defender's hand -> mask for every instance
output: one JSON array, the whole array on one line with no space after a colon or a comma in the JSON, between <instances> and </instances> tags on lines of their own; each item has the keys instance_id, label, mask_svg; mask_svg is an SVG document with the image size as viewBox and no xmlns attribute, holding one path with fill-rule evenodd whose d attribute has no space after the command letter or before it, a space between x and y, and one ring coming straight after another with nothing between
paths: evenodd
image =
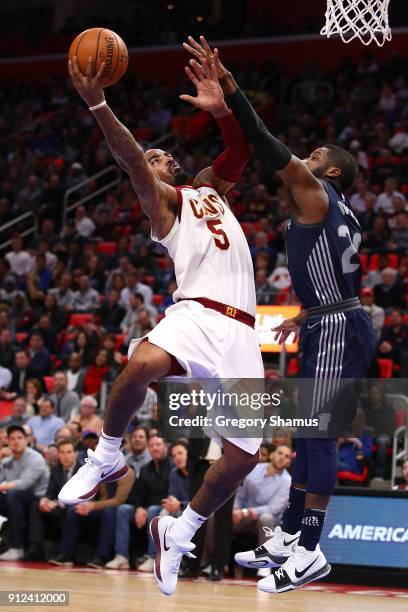
<instances>
[{"instance_id":1,"label":"defender's hand","mask_svg":"<svg viewBox=\"0 0 408 612\"><path fill-rule=\"evenodd\" d=\"M101 85L102 76L106 65L104 61L95 76L94 71L94 60L90 57L88 61L87 70L85 76L80 72L76 56L73 57L73 62L69 61L68 64L68 70L74 86L88 106L93 106L103 102L105 98L103 89Z\"/></svg>"},{"instance_id":2,"label":"defender's hand","mask_svg":"<svg viewBox=\"0 0 408 612\"><path fill-rule=\"evenodd\" d=\"M194 60L190 60L191 68L186 66L185 70L188 77L196 88L197 94L195 97L187 95L181 95L179 98L192 104L196 107L209 112L215 117L226 115L229 111L224 99L224 95L218 81L215 68L214 63L204 59L201 65Z\"/></svg>"},{"instance_id":3,"label":"defender's hand","mask_svg":"<svg viewBox=\"0 0 408 612\"><path fill-rule=\"evenodd\" d=\"M275 340L277 340L279 345L283 345L291 334L294 333L295 335L293 342L297 341L299 335L301 320L298 316L284 320L283 322L272 330L275 335Z\"/></svg>"},{"instance_id":4,"label":"defender's hand","mask_svg":"<svg viewBox=\"0 0 408 612\"><path fill-rule=\"evenodd\" d=\"M200 43L195 40L192 36L188 36L188 40L190 44L183 43L183 48L191 54L201 63L206 59L214 63L218 79L224 79L230 72L224 67L219 58L218 48L216 48L212 51L204 36L200 36Z\"/></svg>"}]
</instances>

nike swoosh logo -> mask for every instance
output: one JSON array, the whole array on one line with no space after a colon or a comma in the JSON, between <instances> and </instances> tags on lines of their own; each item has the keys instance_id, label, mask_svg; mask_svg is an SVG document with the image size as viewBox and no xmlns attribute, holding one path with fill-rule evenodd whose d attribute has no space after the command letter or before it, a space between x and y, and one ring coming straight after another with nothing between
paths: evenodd
<instances>
[{"instance_id":1,"label":"nike swoosh logo","mask_svg":"<svg viewBox=\"0 0 408 612\"><path fill-rule=\"evenodd\" d=\"M117 465L116 465L108 471L101 474L101 478L104 478L113 472L117 467Z\"/></svg>"},{"instance_id":2,"label":"nike swoosh logo","mask_svg":"<svg viewBox=\"0 0 408 612\"><path fill-rule=\"evenodd\" d=\"M165 551L168 551L170 548L170 546L167 546L166 541L166 534L168 527L166 527L164 534L164 542L163 546Z\"/></svg>"},{"instance_id":3,"label":"nike swoosh logo","mask_svg":"<svg viewBox=\"0 0 408 612\"><path fill-rule=\"evenodd\" d=\"M307 324L309 325L307 325L307 329L311 329L315 327L320 324L320 321L318 321L318 322L312 325Z\"/></svg>"},{"instance_id":4,"label":"nike swoosh logo","mask_svg":"<svg viewBox=\"0 0 408 612\"><path fill-rule=\"evenodd\" d=\"M295 569L295 574L296 578L301 578L312 566L316 561L319 558L317 557L316 557L309 566L306 567L303 571L299 572Z\"/></svg>"},{"instance_id":5,"label":"nike swoosh logo","mask_svg":"<svg viewBox=\"0 0 408 612\"><path fill-rule=\"evenodd\" d=\"M288 546L294 542L298 540L298 537L295 537L294 539L288 542L287 542L284 540L283 544L286 546Z\"/></svg>"}]
</instances>

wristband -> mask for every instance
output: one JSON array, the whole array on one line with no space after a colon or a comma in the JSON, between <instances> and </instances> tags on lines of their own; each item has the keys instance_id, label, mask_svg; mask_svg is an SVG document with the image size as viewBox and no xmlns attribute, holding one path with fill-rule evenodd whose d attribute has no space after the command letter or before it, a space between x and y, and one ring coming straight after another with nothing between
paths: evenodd
<instances>
[{"instance_id":1,"label":"wristband","mask_svg":"<svg viewBox=\"0 0 408 612\"><path fill-rule=\"evenodd\" d=\"M105 99L102 102L96 105L92 106L89 107L89 110L93 112L93 111L97 110L107 104Z\"/></svg>"},{"instance_id":2,"label":"wristband","mask_svg":"<svg viewBox=\"0 0 408 612\"><path fill-rule=\"evenodd\" d=\"M245 518L249 516L249 510L245 508L246 509L242 509L242 514L244 518L245 516Z\"/></svg>"}]
</instances>

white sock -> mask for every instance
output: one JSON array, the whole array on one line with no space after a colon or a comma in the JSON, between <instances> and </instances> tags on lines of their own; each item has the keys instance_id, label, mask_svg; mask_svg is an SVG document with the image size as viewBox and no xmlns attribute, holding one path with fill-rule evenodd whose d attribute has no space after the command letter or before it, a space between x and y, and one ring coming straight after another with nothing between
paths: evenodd
<instances>
[{"instance_id":1,"label":"white sock","mask_svg":"<svg viewBox=\"0 0 408 612\"><path fill-rule=\"evenodd\" d=\"M181 543L190 541L199 528L208 518L200 515L193 510L189 504L180 517L177 518L171 529L171 536L175 543Z\"/></svg>"},{"instance_id":2,"label":"white sock","mask_svg":"<svg viewBox=\"0 0 408 612\"><path fill-rule=\"evenodd\" d=\"M102 429L102 432L95 450L95 458L102 463L112 464L117 458L120 447L122 443L123 437L115 437L107 436Z\"/></svg>"}]
</instances>

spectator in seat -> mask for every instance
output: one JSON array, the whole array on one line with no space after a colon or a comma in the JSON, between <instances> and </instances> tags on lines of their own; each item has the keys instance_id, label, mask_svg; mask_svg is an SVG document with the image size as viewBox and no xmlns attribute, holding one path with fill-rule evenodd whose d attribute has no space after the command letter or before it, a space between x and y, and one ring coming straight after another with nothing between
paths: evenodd
<instances>
[{"instance_id":1,"label":"spectator in seat","mask_svg":"<svg viewBox=\"0 0 408 612\"><path fill-rule=\"evenodd\" d=\"M408 490L408 457L405 457L402 462L401 469L402 467L402 472L403 482L397 485L393 486L393 490L404 490L402 491Z\"/></svg>"},{"instance_id":2,"label":"spectator in seat","mask_svg":"<svg viewBox=\"0 0 408 612\"><path fill-rule=\"evenodd\" d=\"M137 320L134 323L132 327L129 331L126 337L124 343L127 347L133 338L141 338L147 335L153 328L151 321L151 317L147 309L144 308L139 311Z\"/></svg>"},{"instance_id":3,"label":"spectator in seat","mask_svg":"<svg viewBox=\"0 0 408 612\"><path fill-rule=\"evenodd\" d=\"M44 398L39 406L39 414L30 418L27 422L27 425L32 429L33 435L36 441L36 448L41 451L44 451L46 447L54 442L58 430L66 424L62 419L54 415L55 407L54 402L48 398Z\"/></svg>"},{"instance_id":4,"label":"spectator in seat","mask_svg":"<svg viewBox=\"0 0 408 612\"><path fill-rule=\"evenodd\" d=\"M121 333L121 324L126 314L126 309L119 304L120 294L116 289L111 289L108 295L108 299L96 310L95 314L100 317L103 330L110 333L119 334Z\"/></svg>"},{"instance_id":5,"label":"spectator in seat","mask_svg":"<svg viewBox=\"0 0 408 612\"><path fill-rule=\"evenodd\" d=\"M72 310L72 306L74 297L74 292L71 288L72 278L71 273L66 272L61 275L61 277L57 287L49 290L49 294L53 295L59 308L63 311L68 311Z\"/></svg>"},{"instance_id":6,"label":"spectator in seat","mask_svg":"<svg viewBox=\"0 0 408 612\"><path fill-rule=\"evenodd\" d=\"M76 473L81 465L77 458L76 445L68 439L57 442L58 460L57 464L53 466L50 472L50 477L45 495L32 504L30 513L29 546L24 559L28 561L37 561L45 559L44 548L44 542L47 536L52 536L52 540L59 541L65 516L65 508L58 500L58 493L70 477Z\"/></svg>"},{"instance_id":7,"label":"spectator in seat","mask_svg":"<svg viewBox=\"0 0 408 612\"><path fill-rule=\"evenodd\" d=\"M86 395L81 398L79 406L79 414L73 416L71 420L79 423L83 431L88 430L93 431L100 435L103 424L102 420L96 413L98 407L98 403L94 396L90 395Z\"/></svg>"},{"instance_id":8,"label":"spectator in seat","mask_svg":"<svg viewBox=\"0 0 408 612\"><path fill-rule=\"evenodd\" d=\"M368 462L371 456L372 440L371 434L366 425L366 418L363 410L358 409L356 416L352 424L352 428L348 435L341 436L337 441L337 471L347 471L358 475L362 473L364 465Z\"/></svg>"},{"instance_id":9,"label":"spectator in seat","mask_svg":"<svg viewBox=\"0 0 408 612\"><path fill-rule=\"evenodd\" d=\"M6 398L8 394L8 390L10 386L12 379L12 372L8 368L2 367L0 364L0 398Z\"/></svg>"},{"instance_id":10,"label":"spectator in seat","mask_svg":"<svg viewBox=\"0 0 408 612\"><path fill-rule=\"evenodd\" d=\"M63 326L65 320L65 316L61 310L57 303L55 294L51 293L49 290L45 296L43 305L40 308L38 312L39 316L46 315L49 317L50 323L52 328L56 331L60 330Z\"/></svg>"},{"instance_id":11,"label":"spectator in seat","mask_svg":"<svg viewBox=\"0 0 408 612\"><path fill-rule=\"evenodd\" d=\"M111 382L115 375L108 363L108 359L107 350L102 349L97 352L94 363L87 368L84 378L83 384L84 394L97 396L100 392L103 381Z\"/></svg>"},{"instance_id":12,"label":"spectator in seat","mask_svg":"<svg viewBox=\"0 0 408 612\"><path fill-rule=\"evenodd\" d=\"M8 428L7 433L9 446L12 452L11 456L2 460L1 465L2 482L0 482L0 514L9 518L11 530L10 549L0 556L1 561L15 561L21 559L24 553L24 524L28 517L31 504L44 495L46 490L49 478L49 469L41 454L28 447L27 435L23 427L17 425Z\"/></svg>"},{"instance_id":13,"label":"spectator in seat","mask_svg":"<svg viewBox=\"0 0 408 612\"><path fill-rule=\"evenodd\" d=\"M267 270L263 268L256 270L255 279L256 298L257 304L269 304L273 302L273 295L276 294L276 291L272 289L268 282L267 277Z\"/></svg>"},{"instance_id":14,"label":"spectator in seat","mask_svg":"<svg viewBox=\"0 0 408 612\"><path fill-rule=\"evenodd\" d=\"M150 306L152 302L153 292L149 286L141 282L141 275L138 270L134 270L127 274L126 279L126 287L121 291L120 302L123 307L127 309L129 308L130 304L131 295L137 293L142 294L146 305Z\"/></svg>"},{"instance_id":15,"label":"spectator in seat","mask_svg":"<svg viewBox=\"0 0 408 612\"><path fill-rule=\"evenodd\" d=\"M130 525L134 522L138 530L145 530L152 519L160 514L162 500L168 497L169 477L173 464L167 453L167 448L164 439L153 436L148 440L148 449L152 460L141 468L139 477L136 481L127 503L118 507L116 519L115 544L115 558L106 565L106 569L129 569L128 552ZM144 562L137 568L141 571L153 572L154 559L156 552L153 540L148 534L148 553Z\"/></svg>"},{"instance_id":16,"label":"spectator in seat","mask_svg":"<svg viewBox=\"0 0 408 612\"><path fill-rule=\"evenodd\" d=\"M91 218L87 216L86 210L84 206L80 206L76 209L75 216L75 225L78 236L82 238L87 238L92 235L95 229L95 225Z\"/></svg>"},{"instance_id":17,"label":"spectator in seat","mask_svg":"<svg viewBox=\"0 0 408 612\"><path fill-rule=\"evenodd\" d=\"M291 478L287 470L292 462L292 449L285 445L278 445L270 455L269 463L259 463L245 479L242 485L238 488L235 499L233 513L234 533L238 534L249 531L258 535L258 545L262 545L275 527L280 524L281 517L288 501ZM258 575L269 575L270 572L258 572Z\"/></svg>"},{"instance_id":18,"label":"spectator in seat","mask_svg":"<svg viewBox=\"0 0 408 612\"><path fill-rule=\"evenodd\" d=\"M43 336L38 332L33 332L29 342L29 352L31 359L30 366L33 376L41 380L45 376L49 375L52 363L49 351L45 348Z\"/></svg>"},{"instance_id":19,"label":"spectator in seat","mask_svg":"<svg viewBox=\"0 0 408 612\"><path fill-rule=\"evenodd\" d=\"M13 375L9 390L11 394L19 395L23 395L25 391L25 384L27 380L33 377L34 373L30 365L30 358L27 351L18 348L15 354L15 366L13 369ZM13 400L13 397L8 398Z\"/></svg>"},{"instance_id":20,"label":"spectator in seat","mask_svg":"<svg viewBox=\"0 0 408 612\"><path fill-rule=\"evenodd\" d=\"M35 378L31 378L26 381L25 386L26 412L30 417L39 414L39 407L41 403L45 397L42 392L42 388L39 381Z\"/></svg>"},{"instance_id":21,"label":"spectator in seat","mask_svg":"<svg viewBox=\"0 0 408 612\"><path fill-rule=\"evenodd\" d=\"M67 389L72 392L75 392L78 396L82 395L83 391L83 379L87 370L81 366L81 359L78 353L74 352L69 356L68 361L68 368L64 372L66 376L67 380Z\"/></svg>"},{"instance_id":22,"label":"spectator in seat","mask_svg":"<svg viewBox=\"0 0 408 612\"><path fill-rule=\"evenodd\" d=\"M390 236L390 232L387 226L387 221L386 217L381 215L377 215L374 219L373 227L363 235L363 239L364 245L367 250L371 252L380 253L386 251L386 244L388 241Z\"/></svg>"},{"instance_id":23,"label":"spectator in seat","mask_svg":"<svg viewBox=\"0 0 408 612\"><path fill-rule=\"evenodd\" d=\"M72 307L75 312L92 313L99 307L99 295L97 291L91 287L90 279L88 275L82 274L79 280L79 290L73 295Z\"/></svg>"},{"instance_id":24,"label":"spectator in seat","mask_svg":"<svg viewBox=\"0 0 408 612\"><path fill-rule=\"evenodd\" d=\"M54 390L50 397L50 398L54 403L56 416L61 417L66 422L69 420L73 411L77 411L80 403L79 397L77 393L68 389L68 380L66 374L62 371L57 371L54 375Z\"/></svg>"},{"instance_id":25,"label":"spectator in seat","mask_svg":"<svg viewBox=\"0 0 408 612\"><path fill-rule=\"evenodd\" d=\"M388 402L382 385L378 383L372 383L368 389L368 394L367 403L364 410L367 423L367 427L371 429L371 434L374 439L374 443L377 447L377 451L374 460L374 477L380 480L384 480L386 466L387 454L387 450L391 444L391 437L393 436L396 426L395 412Z\"/></svg>"},{"instance_id":26,"label":"spectator in seat","mask_svg":"<svg viewBox=\"0 0 408 612\"><path fill-rule=\"evenodd\" d=\"M145 400L140 408L136 411L131 420L131 424L137 426L142 426L148 429L153 425L151 424L157 420L157 394L152 388L148 387Z\"/></svg>"},{"instance_id":27,"label":"spectator in seat","mask_svg":"<svg viewBox=\"0 0 408 612\"><path fill-rule=\"evenodd\" d=\"M383 328L380 340L378 351L380 357L393 359L394 363L399 365L401 362L402 353L408 350L408 326L403 323L403 314L401 310L397 308L393 308L390 315L391 319L391 323Z\"/></svg>"},{"instance_id":28,"label":"spectator in seat","mask_svg":"<svg viewBox=\"0 0 408 612\"><path fill-rule=\"evenodd\" d=\"M263 442L260 447L260 463L268 463L270 459L270 454L274 451L274 447L271 443L267 442Z\"/></svg>"},{"instance_id":29,"label":"spectator in seat","mask_svg":"<svg viewBox=\"0 0 408 612\"><path fill-rule=\"evenodd\" d=\"M12 412L10 416L4 417L0 422L0 428L7 428L15 425L22 426L26 423L29 418L26 413L26 399L22 396L17 396L14 400L12 408Z\"/></svg>"},{"instance_id":30,"label":"spectator in seat","mask_svg":"<svg viewBox=\"0 0 408 612\"><path fill-rule=\"evenodd\" d=\"M400 214L408 211L408 206L405 197L395 196L394 194L393 199L393 205L394 213L388 217L388 225L391 230L395 230L397 227L397 221Z\"/></svg>"},{"instance_id":31,"label":"spectator in seat","mask_svg":"<svg viewBox=\"0 0 408 612\"><path fill-rule=\"evenodd\" d=\"M375 212L380 212L381 210L387 214L391 214L394 212L393 205L393 198L395 194L400 197L404 197L402 193L397 190L398 184L398 180L394 177L389 177L385 180L384 187L384 191L378 196L377 201L375 207Z\"/></svg>"},{"instance_id":32,"label":"spectator in seat","mask_svg":"<svg viewBox=\"0 0 408 612\"><path fill-rule=\"evenodd\" d=\"M404 289L399 279L397 270L390 268L384 268L381 274L381 283L374 286L374 300L377 305L387 309L394 307L404 307Z\"/></svg>"},{"instance_id":33,"label":"spectator in seat","mask_svg":"<svg viewBox=\"0 0 408 612\"><path fill-rule=\"evenodd\" d=\"M384 309L374 303L374 290L369 287L364 287L360 293L360 298L363 308L367 313L372 323L377 339L378 340L380 338L385 319Z\"/></svg>"},{"instance_id":34,"label":"spectator in seat","mask_svg":"<svg viewBox=\"0 0 408 612\"><path fill-rule=\"evenodd\" d=\"M147 447L148 440L147 435L147 430L142 426L136 426L131 433L127 434L128 444L129 451L126 455L126 463L134 470L136 478L138 478L142 467L151 461L151 457Z\"/></svg>"},{"instance_id":35,"label":"spectator in seat","mask_svg":"<svg viewBox=\"0 0 408 612\"><path fill-rule=\"evenodd\" d=\"M15 362L15 350L13 344L13 340L12 333L10 329L4 328L0 333L0 366L7 368L12 370Z\"/></svg>"},{"instance_id":36,"label":"spectator in seat","mask_svg":"<svg viewBox=\"0 0 408 612\"><path fill-rule=\"evenodd\" d=\"M173 443L170 450L171 456L175 467L170 471L169 482L168 496L162 500L162 505L163 510L161 514L169 514L177 518L186 507L190 501L187 465L188 444L184 440L180 440Z\"/></svg>"},{"instance_id":37,"label":"spectator in seat","mask_svg":"<svg viewBox=\"0 0 408 612\"><path fill-rule=\"evenodd\" d=\"M42 314L40 317L38 322L33 331L37 333L41 334L44 342L44 348L52 354L54 354L56 350L57 334L56 329L52 326L50 318L47 314Z\"/></svg>"},{"instance_id":38,"label":"spectator in seat","mask_svg":"<svg viewBox=\"0 0 408 612\"><path fill-rule=\"evenodd\" d=\"M365 194L364 200L365 206L365 210L361 212L356 215L360 224L362 230L365 232L373 230L376 217L375 209L376 198L375 194L369 192Z\"/></svg>"},{"instance_id":39,"label":"spectator in seat","mask_svg":"<svg viewBox=\"0 0 408 612\"><path fill-rule=\"evenodd\" d=\"M82 439L82 427L80 423L76 420L75 421L71 421L67 423L66 427L70 430L72 437L72 438L78 450L79 450L80 443Z\"/></svg>"},{"instance_id":40,"label":"spectator in seat","mask_svg":"<svg viewBox=\"0 0 408 612\"><path fill-rule=\"evenodd\" d=\"M21 237L16 233L11 239L11 252L7 253L5 257L10 265L11 272L18 278L24 277L31 272L33 265L33 260L31 256L28 252L23 250L23 245Z\"/></svg>"},{"instance_id":41,"label":"spectator in seat","mask_svg":"<svg viewBox=\"0 0 408 612\"><path fill-rule=\"evenodd\" d=\"M354 212L358 214L366 212L367 208L367 195L371 196L375 204L376 198L375 194L368 189L368 183L366 179L362 176L357 179L355 187L356 191L351 197L350 202Z\"/></svg>"},{"instance_id":42,"label":"spectator in seat","mask_svg":"<svg viewBox=\"0 0 408 612\"><path fill-rule=\"evenodd\" d=\"M399 213L396 217L396 222L395 229L392 230L391 235L391 241L389 244L389 248L392 250L402 254L407 252L408 248L408 213L403 211Z\"/></svg>"},{"instance_id":43,"label":"spectator in seat","mask_svg":"<svg viewBox=\"0 0 408 612\"><path fill-rule=\"evenodd\" d=\"M78 504L74 506L68 506L65 513L60 544L60 553L49 560L51 564L62 566L72 566L75 547L79 538L81 525L85 525L87 529L98 531L98 542L94 557L87 565L94 568L103 568L112 555L114 542L116 513L119 506L125 502L134 483L135 478L133 470L128 470L125 476L116 482L101 485L96 499Z\"/></svg>"}]
</instances>

